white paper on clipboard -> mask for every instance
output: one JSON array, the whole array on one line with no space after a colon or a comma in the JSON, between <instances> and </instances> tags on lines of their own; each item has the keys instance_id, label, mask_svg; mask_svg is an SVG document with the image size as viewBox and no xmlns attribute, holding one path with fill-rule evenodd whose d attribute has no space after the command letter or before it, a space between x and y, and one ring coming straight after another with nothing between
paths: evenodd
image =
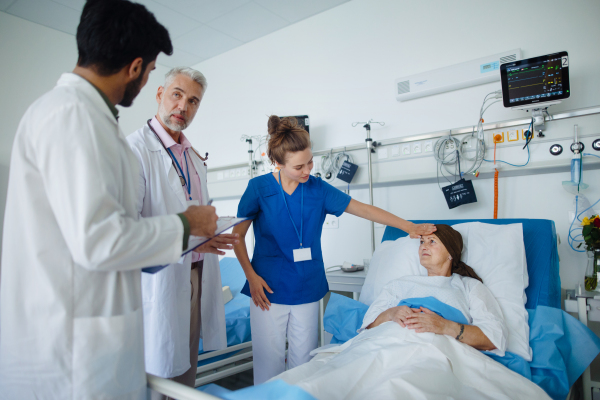
<instances>
[{"instance_id":1,"label":"white paper on clipboard","mask_svg":"<svg viewBox=\"0 0 600 400\"><path fill-rule=\"evenodd\" d=\"M223 233L229 229L242 222L249 218L224 217L220 217L217 221L217 228L213 237L207 238L208 237L190 236L188 243L188 248L183 252L179 263L183 263L184 256L203 244L209 241L213 238ZM142 272L154 274L169 265L161 265L163 266L158 266L143 268Z\"/></svg>"}]
</instances>

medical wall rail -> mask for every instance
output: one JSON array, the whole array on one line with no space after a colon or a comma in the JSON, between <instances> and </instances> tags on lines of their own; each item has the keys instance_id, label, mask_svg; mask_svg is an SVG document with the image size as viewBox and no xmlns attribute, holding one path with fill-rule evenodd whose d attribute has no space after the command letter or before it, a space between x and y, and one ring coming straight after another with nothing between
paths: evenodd
<instances>
[{"instance_id":1,"label":"medical wall rail","mask_svg":"<svg viewBox=\"0 0 600 400\"><path fill-rule=\"evenodd\" d=\"M545 160L536 155L536 159L523 168L514 168L507 166L502 172L503 177L566 172L570 170L570 159L562 157L568 153L568 145L572 139L572 129L571 120L576 120L580 127L585 126L585 133L581 135L582 139L600 136L600 105L561 112L545 118L547 127L545 138L535 137L529 146L537 147L543 144ZM373 162L373 188L433 183L437 183L434 154L423 152L421 154L394 158L380 159L376 153ZM208 169L208 178L212 196L217 200L238 199L247 187L248 176L243 176L224 180L217 177L225 171L249 166L246 162ZM377 140L376 150L395 145L404 145L416 142L433 141L442 137L467 135L473 132L473 126L459 128L401 137ZM355 144L313 151L315 159L329 153L350 152L359 166L368 166L364 142ZM483 129L486 134L498 130L518 127L525 130L532 120L528 117L483 124ZM359 168L350 189L369 189L367 168ZM545 146L564 140L566 150L561 157L550 157L545 150ZM524 141L502 143L502 151L515 151L510 160L517 162L520 152L516 152L523 147ZM492 179L494 173L485 162L478 179ZM599 169L600 165L593 156L584 162L584 170ZM348 188L347 184L336 180L328 180L331 184L343 190ZM411 162L410 168L399 168L395 166L407 161ZM491 137L485 140L488 146L493 143Z\"/></svg>"}]
</instances>

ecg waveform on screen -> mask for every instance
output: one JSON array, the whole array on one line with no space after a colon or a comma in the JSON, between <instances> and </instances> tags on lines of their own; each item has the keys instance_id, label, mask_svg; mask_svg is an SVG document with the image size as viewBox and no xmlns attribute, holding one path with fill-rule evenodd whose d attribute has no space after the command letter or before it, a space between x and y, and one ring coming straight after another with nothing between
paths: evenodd
<instances>
[{"instance_id":1,"label":"ecg waveform on screen","mask_svg":"<svg viewBox=\"0 0 600 400\"><path fill-rule=\"evenodd\" d=\"M517 102L525 100L540 99L562 94L562 79L560 58L546 61L534 64L524 65L507 71L507 77L510 102Z\"/></svg>"}]
</instances>

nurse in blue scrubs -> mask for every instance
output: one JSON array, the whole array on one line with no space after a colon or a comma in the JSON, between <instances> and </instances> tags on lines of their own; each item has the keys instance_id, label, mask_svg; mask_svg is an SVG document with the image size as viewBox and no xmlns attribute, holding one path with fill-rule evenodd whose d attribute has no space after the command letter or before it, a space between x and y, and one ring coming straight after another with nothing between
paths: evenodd
<instances>
[{"instance_id":1,"label":"nurse in blue scrubs","mask_svg":"<svg viewBox=\"0 0 600 400\"><path fill-rule=\"evenodd\" d=\"M317 347L318 337L318 302L329 290L325 274L321 245L321 234L326 214L339 216L345 212L376 222L398 228L408 233L414 238L430 234L436 230L432 224L416 225L376 207L359 202L321 179L310 175L313 165L313 157L308 133L299 126L294 118L280 118L271 115L268 124L269 139L268 155L279 171L251 179L238 207L238 217L250 218L233 229L243 240L252 222L254 223L255 247L251 263L244 240L233 247L248 280L241 292L253 298L250 309L253 348L254 384L260 384L285 371L286 338L288 343L288 367L292 368L311 360L309 353Z\"/></svg>"}]
</instances>

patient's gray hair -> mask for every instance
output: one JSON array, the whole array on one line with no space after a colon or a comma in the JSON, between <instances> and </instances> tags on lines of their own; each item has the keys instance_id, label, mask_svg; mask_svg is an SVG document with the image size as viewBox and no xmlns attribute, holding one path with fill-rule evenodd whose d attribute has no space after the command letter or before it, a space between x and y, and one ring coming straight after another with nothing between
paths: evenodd
<instances>
[{"instance_id":1,"label":"patient's gray hair","mask_svg":"<svg viewBox=\"0 0 600 400\"><path fill-rule=\"evenodd\" d=\"M205 76L200 72L192 68L186 67L175 67L170 70L165 76L165 80L164 87L165 89L169 87L177 75L182 74L192 79L202 87L202 92L203 96L207 87L207 82Z\"/></svg>"}]
</instances>

